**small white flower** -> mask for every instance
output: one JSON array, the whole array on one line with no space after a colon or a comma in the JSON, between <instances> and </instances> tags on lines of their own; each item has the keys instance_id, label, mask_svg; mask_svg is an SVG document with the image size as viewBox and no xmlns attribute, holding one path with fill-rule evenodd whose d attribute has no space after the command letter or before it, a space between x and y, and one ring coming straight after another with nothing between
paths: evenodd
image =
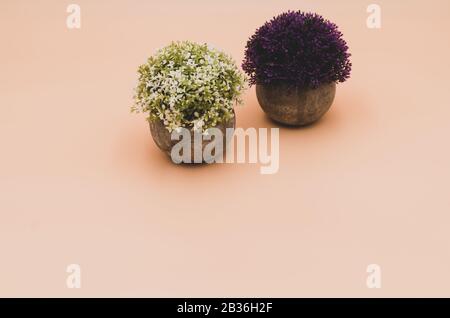
<instances>
[{"instance_id":1,"label":"small white flower","mask_svg":"<svg viewBox=\"0 0 450 318\"><path fill-rule=\"evenodd\" d=\"M195 67L196 65L193 59L189 58L187 62L186 63L187 66L191 67Z\"/></svg>"},{"instance_id":2,"label":"small white flower","mask_svg":"<svg viewBox=\"0 0 450 318\"><path fill-rule=\"evenodd\" d=\"M194 123L193 127L194 131L201 131L204 124L204 121L200 119L201 120L195 120Z\"/></svg>"}]
</instances>

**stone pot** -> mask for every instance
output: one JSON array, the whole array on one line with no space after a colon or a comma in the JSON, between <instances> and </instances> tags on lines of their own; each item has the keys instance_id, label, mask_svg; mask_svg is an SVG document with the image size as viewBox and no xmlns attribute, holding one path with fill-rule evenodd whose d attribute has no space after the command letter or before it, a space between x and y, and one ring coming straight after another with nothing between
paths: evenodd
<instances>
[{"instance_id":1,"label":"stone pot","mask_svg":"<svg viewBox=\"0 0 450 318\"><path fill-rule=\"evenodd\" d=\"M157 146L170 157L173 146L179 142L178 140L171 140L171 134L166 128L162 120L157 120L151 121L150 119L149 124L152 137ZM214 128L218 128L222 132L223 138L223 154L225 159L226 141L226 128L235 128L236 121L235 117L235 113L233 111L233 118L225 122L220 123ZM191 128L191 163L194 163L194 155L196 148L194 142L194 132ZM202 147L201 151L202 153L206 145L214 141L213 137L213 141L209 140L202 140ZM221 154L221 152L219 152L215 154L214 153L215 157ZM201 162L204 163L205 159Z\"/></svg>"},{"instance_id":2,"label":"stone pot","mask_svg":"<svg viewBox=\"0 0 450 318\"><path fill-rule=\"evenodd\" d=\"M322 85L315 89L307 89L287 84L260 85L256 85L256 93L258 101L261 107L268 116L279 123L295 126L301 126L310 124L320 119L326 113L333 103L336 91L336 83L332 83Z\"/></svg>"}]
</instances>

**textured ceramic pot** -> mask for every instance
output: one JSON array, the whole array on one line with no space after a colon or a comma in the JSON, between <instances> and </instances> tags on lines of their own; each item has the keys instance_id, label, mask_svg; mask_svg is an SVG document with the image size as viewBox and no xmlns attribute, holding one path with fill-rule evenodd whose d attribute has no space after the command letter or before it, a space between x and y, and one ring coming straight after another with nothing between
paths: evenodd
<instances>
[{"instance_id":1,"label":"textured ceramic pot","mask_svg":"<svg viewBox=\"0 0 450 318\"><path fill-rule=\"evenodd\" d=\"M336 91L336 83L331 83L320 86L315 89L307 89L287 84L265 85L256 85L256 93L259 104L267 115L274 120L283 124L297 126L301 126L310 124L320 119L329 109L333 103Z\"/></svg>"},{"instance_id":2,"label":"textured ceramic pot","mask_svg":"<svg viewBox=\"0 0 450 318\"><path fill-rule=\"evenodd\" d=\"M157 146L164 152L170 156L173 146L179 142L178 140L171 140L171 134L166 128L161 120L157 120L153 121L149 121L150 129L152 137ZM226 145L226 128L235 128L236 119L235 118L235 114L234 114L233 118L228 121L219 124L214 128L218 128L222 132L223 140L222 142L223 148L223 154L225 155ZM191 130L191 163L194 163L194 155L196 150L196 146L194 142L194 132L195 131ZM214 137L213 140L203 140L201 147L202 147L201 152L203 155L204 147L214 141ZM222 152L216 152L214 158L222 153Z\"/></svg>"}]
</instances>

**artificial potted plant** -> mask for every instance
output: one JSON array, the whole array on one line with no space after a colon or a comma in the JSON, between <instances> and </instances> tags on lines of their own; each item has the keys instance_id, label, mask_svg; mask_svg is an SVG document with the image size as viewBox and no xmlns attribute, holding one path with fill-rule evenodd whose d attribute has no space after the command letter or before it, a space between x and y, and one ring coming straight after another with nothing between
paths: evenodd
<instances>
[{"instance_id":1,"label":"artificial potted plant","mask_svg":"<svg viewBox=\"0 0 450 318\"><path fill-rule=\"evenodd\" d=\"M240 96L245 87L246 79L244 74L237 67L231 57L218 50L207 45L185 41L183 42L173 42L166 47L161 49L138 69L139 77L135 95L135 103L131 111L147 113L152 137L159 148L170 155L173 147L178 141L172 139L172 132L185 128L191 131L193 142L195 133L208 134L208 128L218 128L223 134L225 143L226 129L235 127L235 119L234 106L242 102ZM191 147L192 161L196 150L202 152L207 142L203 141L199 144L192 143Z\"/></svg>"},{"instance_id":2,"label":"artificial potted plant","mask_svg":"<svg viewBox=\"0 0 450 318\"><path fill-rule=\"evenodd\" d=\"M244 60L242 66L244 70L250 77L250 84L255 85L258 102L267 115L274 120L283 124L299 126L315 122L327 112L334 100L336 89L336 83L343 82L350 77L351 63L349 59L348 47L336 25L317 14L295 11L289 11L273 18L260 27L247 43Z\"/></svg>"}]
</instances>

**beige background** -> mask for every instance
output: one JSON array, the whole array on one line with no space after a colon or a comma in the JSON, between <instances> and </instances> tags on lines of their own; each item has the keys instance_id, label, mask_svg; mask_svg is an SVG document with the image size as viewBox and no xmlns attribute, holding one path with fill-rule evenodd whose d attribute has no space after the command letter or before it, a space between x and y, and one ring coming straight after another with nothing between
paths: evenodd
<instances>
[{"instance_id":1,"label":"beige background","mask_svg":"<svg viewBox=\"0 0 450 318\"><path fill-rule=\"evenodd\" d=\"M382 29L370 30L366 26L368 0L350 1L212 1L76 0L82 10L82 30L68 30L65 25L67 0L0 0L0 296L370 296L450 296L449 91L450 40L449 1L377 1L382 7ZM354 66L351 80L338 86L337 98L330 112L316 125L302 129L280 129L280 169L277 175L259 175L259 165L218 165L192 168L173 165L153 144L145 118L130 113L137 66L157 49L172 40L206 41L230 52L240 64L246 40L261 23L288 8L319 12L339 25L350 47ZM236 110L238 127L275 127L261 112L252 89L245 96L245 106ZM66 265L73 263L82 265L82 289L66 289ZM373 262L382 267L382 289L366 288L366 267Z\"/></svg>"}]
</instances>

